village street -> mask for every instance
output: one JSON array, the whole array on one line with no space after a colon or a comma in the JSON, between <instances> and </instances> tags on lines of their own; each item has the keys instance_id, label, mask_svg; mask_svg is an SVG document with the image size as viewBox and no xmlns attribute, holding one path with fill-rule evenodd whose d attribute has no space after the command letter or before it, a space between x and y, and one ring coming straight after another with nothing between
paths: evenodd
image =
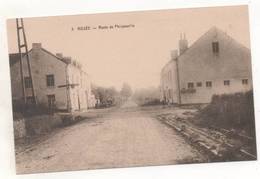
<instances>
[{"instance_id":1,"label":"village street","mask_svg":"<svg viewBox=\"0 0 260 179\"><path fill-rule=\"evenodd\" d=\"M153 165L170 164L184 163L193 160L202 161L203 157L194 149L180 136L171 128L157 120L153 115L168 110L177 113L183 109L163 109L162 106L152 107L138 107L134 102L129 101L120 108L104 109L96 109L88 113L100 113L94 118L88 118L73 125L61 128L51 134L44 140L36 144L31 146L25 150L16 153L17 173L53 172L56 171L73 170L120 167L141 166Z\"/></svg>"}]
</instances>

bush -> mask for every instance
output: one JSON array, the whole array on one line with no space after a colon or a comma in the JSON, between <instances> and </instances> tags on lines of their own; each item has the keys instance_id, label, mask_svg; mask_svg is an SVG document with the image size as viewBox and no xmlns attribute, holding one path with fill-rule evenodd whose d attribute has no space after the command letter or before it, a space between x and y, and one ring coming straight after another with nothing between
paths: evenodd
<instances>
[{"instance_id":1,"label":"bush","mask_svg":"<svg viewBox=\"0 0 260 179\"><path fill-rule=\"evenodd\" d=\"M46 105L42 103L38 103L37 105L33 104L26 104L25 106L21 100L15 100L17 101L13 101L12 106L13 104L13 114L14 120L15 120L22 117L20 116L27 117L38 115L52 114L56 112L54 111L57 111L57 109L55 106L51 111Z\"/></svg>"},{"instance_id":2,"label":"bush","mask_svg":"<svg viewBox=\"0 0 260 179\"><path fill-rule=\"evenodd\" d=\"M149 88L139 89L135 91L132 97L132 98L137 104L142 106L151 105L156 105L161 104L160 99L160 92L159 88L151 87Z\"/></svg>"},{"instance_id":3,"label":"bush","mask_svg":"<svg viewBox=\"0 0 260 179\"><path fill-rule=\"evenodd\" d=\"M255 137L255 124L253 98L253 93L254 92L250 91L245 93L225 94L221 95L214 95L210 104L205 108L201 110L197 117L198 121L198 124L203 125L208 127L212 126L217 127L228 129L235 129L239 131L244 132L251 137Z\"/></svg>"}]
</instances>

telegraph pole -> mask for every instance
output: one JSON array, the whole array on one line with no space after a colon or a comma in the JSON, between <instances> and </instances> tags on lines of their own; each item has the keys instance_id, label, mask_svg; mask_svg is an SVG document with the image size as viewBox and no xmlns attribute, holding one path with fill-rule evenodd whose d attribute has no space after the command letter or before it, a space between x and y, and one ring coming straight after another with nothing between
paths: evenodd
<instances>
[{"instance_id":1,"label":"telegraph pole","mask_svg":"<svg viewBox=\"0 0 260 179\"><path fill-rule=\"evenodd\" d=\"M24 80L23 63L23 57L27 58L26 59L28 71L29 78L31 82L31 90L33 99L33 103L36 104L37 104L34 88L34 85L31 70L31 66L29 57L28 52L28 48L26 39L26 35L25 33L23 19L21 18L17 18L16 20L17 34L18 42L18 46L20 61L20 70L21 80L23 92L23 98L24 104L27 104L26 94ZM25 53L22 53L23 47L25 51ZM21 33L22 31L22 35Z\"/></svg>"}]
</instances>

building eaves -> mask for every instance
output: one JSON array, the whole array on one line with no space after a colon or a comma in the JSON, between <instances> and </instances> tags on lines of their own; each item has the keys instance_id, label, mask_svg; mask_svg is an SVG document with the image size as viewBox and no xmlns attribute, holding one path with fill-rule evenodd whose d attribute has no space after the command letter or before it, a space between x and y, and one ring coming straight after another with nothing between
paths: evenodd
<instances>
[{"instance_id":1,"label":"building eaves","mask_svg":"<svg viewBox=\"0 0 260 179\"><path fill-rule=\"evenodd\" d=\"M9 54L9 62L10 66L12 66L18 62L19 62L20 58L20 54L18 53L13 53ZM56 58L58 60L66 64L69 64L67 61L62 58L59 57L47 50L43 48L41 48L41 50ZM27 52L29 53L33 50L31 49ZM26 53L22 53L22 56L26 55L24 54Z\"/></svg>"},{"instance_id":2,"label":"building eaves","mask_svg":"<svg viewBox=\"0 0 260 179\"><path fill-rule=\"evenodd\" d=\"M56 58L56 59L61 61L66 64L69 64L67 61L62 58L61 58L57 56L51 52L43 48L41 48L41 50Z\"/></svg>"}]
</instances>

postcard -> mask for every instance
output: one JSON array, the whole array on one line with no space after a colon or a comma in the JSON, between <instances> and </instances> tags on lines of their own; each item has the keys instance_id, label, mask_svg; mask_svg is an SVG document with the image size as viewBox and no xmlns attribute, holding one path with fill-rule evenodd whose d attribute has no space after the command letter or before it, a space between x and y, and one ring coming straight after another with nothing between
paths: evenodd
<instances>
[{"instance_id":1,"label":"postcard","mask_svg":"<svg viewBox=\"0 0 260 179\"><path fill-rule=\"evenodd\" d=\"M257 160L254 106L248 9L247 5L177 9L95 14L17 18L7 20L7 27L11 85L16 165L16 170L18 174L96 169L200 163L243 161Z\"/></svg>"}]
</instances>

